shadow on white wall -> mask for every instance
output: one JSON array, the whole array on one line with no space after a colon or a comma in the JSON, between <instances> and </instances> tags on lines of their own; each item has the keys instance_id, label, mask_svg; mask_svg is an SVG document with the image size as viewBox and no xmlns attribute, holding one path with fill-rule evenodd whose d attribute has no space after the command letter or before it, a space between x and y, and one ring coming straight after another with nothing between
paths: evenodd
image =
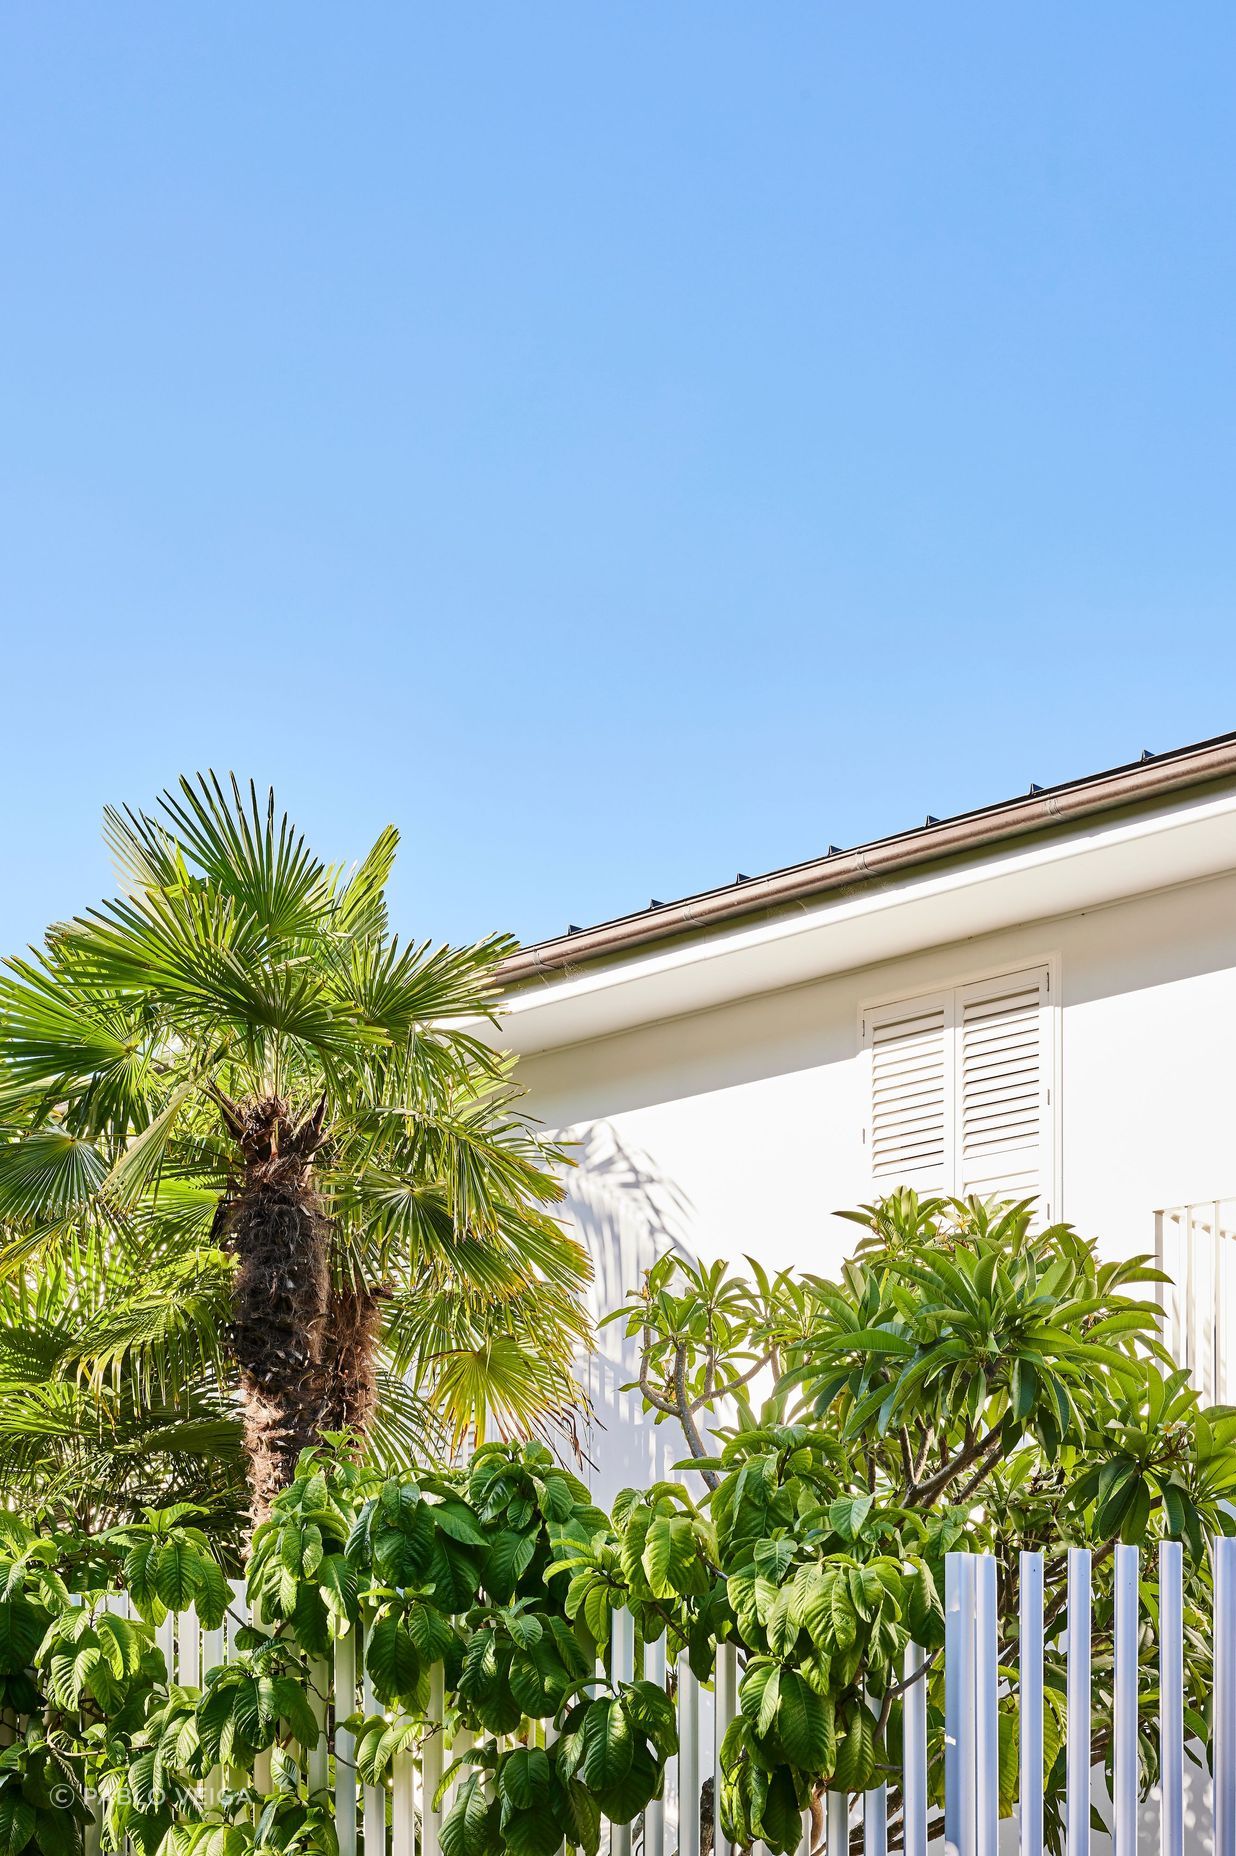
<instances>
[{"instance_id":1,"label":"shadow on white wall","mask_svg":"<svg viewBox=\"0 0 1236 1856\"><path fill-rule=\"evenodd\" d=\"M562 1211L593 1258L594 1277L588 1296L590 1313L596 1323L624 1301L656 1259L671 1249L690 1262L696 1261L686 1241L692 1208L672 1182L658 1173L646 1155L625 1144L609 1122L591 1123L576 1141L570 1130L561 1135L577 1164L565 1178L567 1197ZM689 1454L679 1425L669 1418L655 1425L652 1414L643 1412L640 1392L622 1390L639 1376L638 1339L627 1337L623 1322L598 1328L596 1351L578 1364L578 1374L593 1407L580 1432L588 1463L587 1475L599 1503L609 1507L619 1490L670 1477L672 1465ZM698 1480L686 1472L687 1483Z\"/></svg>"}]
</instances>

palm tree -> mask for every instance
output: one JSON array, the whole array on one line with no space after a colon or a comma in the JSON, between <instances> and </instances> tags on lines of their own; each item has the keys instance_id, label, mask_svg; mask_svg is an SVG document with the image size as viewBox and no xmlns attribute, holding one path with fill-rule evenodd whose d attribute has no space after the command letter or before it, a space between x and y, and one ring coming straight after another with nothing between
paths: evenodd
<instances>
[{"instance_id":1,"label":"palm tree","mask_svg":"<svg viewBox=\"0 0 1236 1856\"><path fill-rule=\"evenodd\" d=\"M519 1111L509 1063L480 1033L496 1021L495 966L513 943L497 935L470 947L403 945L390 931L384 894L398 839L390 827L352 872L322 864L274 802L205 774L162 796L156 814L107 809L104 830L121 874L122 895L47 933L42 950L7 962L0 980L0 1274L16 1280L88 1250L96 1265L123 1256L128 1274L160 1269L193 1244L223 1255L229 1300L222 1339L235 1366L254 1517L262 1517L305 1446L336 1432L367 1438L375 1428L383 1357L459 1435L469 1426L525 1427L569 1411L576 1397L570 1361L588 1333L578 1294L589 1274L586 1253L554 1217L562 1156Z\"/></svg>"}]
</instances>

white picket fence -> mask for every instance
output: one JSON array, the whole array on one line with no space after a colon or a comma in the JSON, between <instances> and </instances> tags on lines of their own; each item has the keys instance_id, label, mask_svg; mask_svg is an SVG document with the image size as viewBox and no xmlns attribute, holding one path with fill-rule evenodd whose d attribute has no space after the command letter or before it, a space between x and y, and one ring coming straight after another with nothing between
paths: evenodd
<instances>
[{"instance_id":1,"label":"white picket fence","mask_svg":"<svg viewBox=\"0 0 1236 1856\"><path fill-rule=\"evenodd\" d=\"M997 1661L997 1563L988 1555L950 1554L946 1562L944 1842L947 1856L996 1856L1000 1840L997 1711L1001 1692L1015 1690L1020 1724L1020 1776L1015 1835L1020 1856L1043 1856L1044 1560L1039 1552L1020 1555L1019 1664L1014 1676ZM448 1760L466 1750L463 1740L444 1746L442 1671L434 1670L428 1725L420 1759L411 1751L397 1759L388 1788L361 1785L352 1762L352 1735L335 1730L333 1788L340 1856L392 1856L441 1856L441 1825L451 1797L432 1803ZM680 1748L667 1776L666 1797L650 1804L641 1827L643 1856L701 1856L698 1802L702 1781L711 1774L720 1796L719 1746L736 1711L740 1662L734 1645L719 1648L712 1694L700 1687L683 1657L675 1672ZM1067 1856L1083 1856L1091 1848L1091 1554L1076 1548L1067 1553L1067 1608L1049 1624L1053 1642L1063 1635L1066 1666ZM1159 1856L1185 1856L1182 1557L1179 1543L1165 1542L1158 1549ZM1140 1606L1138 1549L1115 1549L1114 1785L1109 1814L1116 1856L1138 1856L1139 1633L1152 1622ZM1236 1538L1214 1541L1214 1724L1213 1835L1199 1839L1218 1856L1236 1856ZM904 1808L895 1843L909 1856L926 1856L929 1836L926 1682L914 1679L929 1659L912 1645L905 1658L902 1785ZM315 1666L314 1701L323 1735L305 1754L310 1790L325 1790L331 1777L326 1714L381 1713L363 1669L363 1647L354 1632L335 1645L333 1662ZM173 1680L193 1685L224 1657L249 1613L239 1584L225 1626L203 1633L192 1613L166 1619L157 1632ZM883 1785L856 1799L830 1794L825 1813L826 1856L844 1856L860 1823L864 1856L889 1856L887 1789ZM616 1680L667 1681L665 1642L648 1646L637 1672L633 1618L621 1611L614 1618L613 1670ZM632 1856L633 1827L609 1825L602 1836L605 1856ZM717 1825L713 1856L737 1856ZM811 1856L811 1815L805 1812L800 1856ZM218 1795L222 1774L207 1781L207 1796Z\"/></svg>"}]
</instances>

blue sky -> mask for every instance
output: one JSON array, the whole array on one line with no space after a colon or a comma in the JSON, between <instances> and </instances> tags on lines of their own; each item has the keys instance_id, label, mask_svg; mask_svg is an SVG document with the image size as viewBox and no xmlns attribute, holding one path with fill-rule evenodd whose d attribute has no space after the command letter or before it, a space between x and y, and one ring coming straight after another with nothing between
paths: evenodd
<instances>
[{"instance_id":1,"label":"blue sky","mask_svg":"<svg viewBox=\"0 0 1236 1856\"><path fill-rule=\"evenodd\" d=\"M0 613L4 626L5 846L0 945L13 948L111 886L97 826L105 800L146 801L181 770L209 764L271 781L326 854L358 854L389 817L404 831L397 913L410 932L458 937L504 926L528 939L789 861L1236 725L1236 10L1216 4L821 5L819 0L425 6L66 4L6 9L0 27L0 347Z\"/></svg>"}]
</instances>

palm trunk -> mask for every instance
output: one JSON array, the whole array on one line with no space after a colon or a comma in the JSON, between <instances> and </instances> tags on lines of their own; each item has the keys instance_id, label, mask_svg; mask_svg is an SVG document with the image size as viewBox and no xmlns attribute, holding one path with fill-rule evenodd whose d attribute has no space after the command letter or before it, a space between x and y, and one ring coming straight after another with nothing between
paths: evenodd
<instances>
[{"instance_id":1,"label":"palm trunk","mask_svg":"<svg viewBox=\"0 0 1236 1856\"><path fill-rule=\"evenodd\" d=\"M330 1301L329 1226L312 1179L312 1158L321 1141L324 1100L315 1112L295 1123L285 1100L271 1098L237 1105L221 1102L224 1121L240 1149L243 1165L242 1181L221 1207L222 1238L239 1261L233 1289L231 1336L240 1378L254 1525L265 1519L274 1496L291 1481L300 1452L321 1435L322 1368Z\"/></svg>"},{"instance_id":2,"label":"palm trunk","mask_svg":"<svg viewBox=\"0 0 1236 1856\"><path fill-rule=\"evenodd\" d=\"M237 1105L220 1098L222 1117L243 1158L242 1182L220 1208L219 1225L223 1243L239 1259L233 1290L231 1338L240 1378L254 1526L266 1518L275 1495L291 1481L301 1451L335 1431L365 1437L377 1402L376 1370L382 1295L355 1277L332 1281L329 1253L330 1227L312 1180L313 1157L321 1143L325 1098L313 1113L296 1122L286 1101L271 1098Z\"/></svg>"},{"instance_id":3,"label":"palm trunk","mask_svg":"<svg viewBox=\"0 0 1236 1856\"><path fill-rule=\"evenodd\" d=\"M345 1432L362 1439L366 1436L377 1402L377 1355L381 1321L381 1294L353 1277L330 1285L320 1371L319 1429L323 1432Z\"/></svg>"}]
</instances>

